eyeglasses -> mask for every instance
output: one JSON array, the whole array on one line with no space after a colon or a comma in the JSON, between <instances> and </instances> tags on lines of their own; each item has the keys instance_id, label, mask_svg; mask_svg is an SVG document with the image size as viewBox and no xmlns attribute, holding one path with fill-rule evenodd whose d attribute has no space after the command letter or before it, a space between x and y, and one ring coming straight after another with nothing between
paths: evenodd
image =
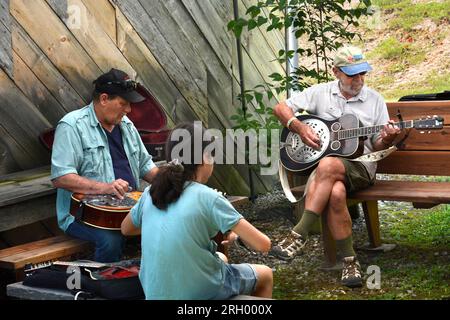
<instances>
[{"instance_id":1,"label":"eyeglasses","mask_svg":"<svg viewBox=\"0 0 450 320\"><path fill-rule=\"evenodd\" d=\"M348 75L344 72L341 70L341 72L343 72L347 77L352 78L353 78L359 75L360 76L365 76L367 72L366 71L364 72L359 73L352 75Z\"/></svg>"}]
</instances>

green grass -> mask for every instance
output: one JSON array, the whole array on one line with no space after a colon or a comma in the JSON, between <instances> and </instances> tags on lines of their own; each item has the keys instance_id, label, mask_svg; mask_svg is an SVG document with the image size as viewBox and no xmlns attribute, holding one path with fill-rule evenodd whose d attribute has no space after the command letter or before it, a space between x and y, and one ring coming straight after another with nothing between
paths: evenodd
<instances>
[{"instance_id":1,"label":"green grass","mask_svg":"<svg viewBox=\"0 0 450 320\"><path fill-rule=\"evenodd\" d=\"M450 205L444 205L441 209L434 211L426 212L412 215L408 215L391 227L389 231L389 237L398 243L414 246L420 248L432 247L437 248L450 248Z\"/></svg>"},{"instance_id":2,"label":"green grass","mask_svg":"<svg viewBox=\"0 0 450 320\"><path fill-rule=\"evenodd\" d=\"M450 0L446 0L442 2L436 2L418 3L412 4L411 0L392 1L382 0L374 0L371 4L379 6L382 10L395 10L396 16L388 22L391 29L397 29L399 28L407 30L412 30L414 26L419 25L426 17L436 23L448 18L450 15Z\"/></svg>"},{"instance_id":3,"label":"green grass","mask_svg":"<svg viewBox=\"0 0 450 320\"><path fill-rule=\"evenodd\" d=\"M392 250L384 253L372 254L362 251L358 251L358 255L362 264L362 270L364 274L369 265L375 265L379 267L381 272L381 290L372 290L367 288L364 280L362 288L350 289L341 286L339 281L340 271L325 272L318 270L322 257L315 257L313 261L303 266L302 257L295 262L278 266L274 274L274 281L275 285L273 295L274 299L313 300L321 299L328 300L399 300L432 299L448 299L450 295L450 266L449 262L450 250L450 205L443 205L430 209L416 209L396 203L390 207L382 207L380 214L382 237L384 243L394 243L398 246Z\"/></svg>"},{"instance_id":4,"label":"green grass","mask_svg":"<svg viewBox=\"0 0 450 320\"><path fill-rule=\"evenodd\" d=\"M383 41L373 50L367 54L369 59L384 59L389 60L386 64L387 66L386 71L390 74L392 74L403 71L408 68L424 61L426 57L426 47L411 43L398 41L400 40L392 36Z\"/></svg>"},{"instance_id":5,"label":"green grass","mask_svg":"<svg viewBox=\"0 0 450 320\"><path fill-rule=\"evenodd\" d=\"M420 299L437 299L448 298L450 294L450 290L447 284L449 271L449 265L444 263L437 265L421 265L419 259L428 259L430 258L422 255L411 258L410 263L405 264L395 265L395 268L390 268L388 263L382 270L381 287L384 285L387 292L373 297L374 299L391 300Z\"/></svg>"},{"instance_id":6,"label":"green grass","mask_svg":"<svg viewBox=\"0 0 450 320\"><path fill-rule=\"evenodd\" d=\"M440 55L439 68L436 67L436 58L429 55L437 44L442 42L449 38L450 32L448 26L450 14L450 0L438 1L429 1L422 3L414 3L410 0L372 0L372 4L381 8L380 22L375 30L368 27L365 30L365 34L368 39L383 39L367 56L369 60L378 61L382 67L384 72L375 76L367 77L367 84L380 92L387 101L396 101L404 95L434 93L450 89L450 60ZM431 19L438 27L437 31L433 31L428 37L424 37L424 29L413 29L419 24L423 23L424 19ZM411 73L404 74L418 67L422 67L422 76ZM426 63L427 59L431 59L433 68L427 68ZM384 40L383 35L388 36ZM364 40L360 45L364 46ZM360 24L364 28L365 24Z\"/></svg>"},{"instance_id":7,"label":"green grass","mask_svg":"<svg viewBox=\"0 0 450 320\"><path fill-rule=\"evenodd\" d=\"M393 89L389 89L383 90L383 95L387 101L397 101L401 97L405 95L416 94L421 94L441 92L445 90L449 90L450 78L450 71L446 71L442 74L438 74L434 71L428 75L425 79L419 79L408 82L404 82L397 87ZM376 82L376 79L373 81Z\"/></svg>"}]
</instances>

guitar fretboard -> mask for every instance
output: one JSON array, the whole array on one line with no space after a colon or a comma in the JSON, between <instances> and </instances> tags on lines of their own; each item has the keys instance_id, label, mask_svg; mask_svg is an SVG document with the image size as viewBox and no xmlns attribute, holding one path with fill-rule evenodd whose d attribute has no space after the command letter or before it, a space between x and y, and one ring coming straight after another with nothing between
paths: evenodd
<instances>
[{"instance_id":1,"label":"guitar fretboard","mask_svg":"<svg viewBox=\"0 0 450 320\"><path fill-rule=\"evenodd\" d=\"M374 135L378 133L383 129L385 125L375 125L377 126L362 127L343 130L338 131L338 139L341 140ZM414 120L406 120L408 121L403 121L392 124L402 129L414 128Z\"/></svg>"}]
</instances>

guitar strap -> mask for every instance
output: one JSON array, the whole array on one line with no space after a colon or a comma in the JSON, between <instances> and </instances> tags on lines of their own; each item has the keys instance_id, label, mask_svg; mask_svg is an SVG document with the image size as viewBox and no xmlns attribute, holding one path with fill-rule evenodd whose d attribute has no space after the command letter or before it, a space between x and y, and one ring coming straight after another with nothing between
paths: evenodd
<instances>
[{"instance_id":1,"label":"guitar strap","mask_svg":"<svg viewBox=\"0 0 450 320\"><path fill-rule=\"evenodd\" d=\"M83 219L83 214L85 205L85 201L80 201L79 205L75 213L74 214L75 219L78 221L82 221Z\"/></svg>"},{"instance_id":2,"label":"guitar strap","mask_svg":"<svg viewBox=\"0 0 450 320\"><path fill-rule=\"evenodd\" d=\"M306 196L309 185L315 175L316 169L311 173L305 185L304 193L301 197L297 199L293 194L289 185L289 183L286 170L282 164L280 159L279 161L279 175L281 184L284 192L288 200L292 203L296 203L304 199L305 195ZM395 145L387 149L366 154L354 159L347 159L353 161L359 161L376 162L385 158L398 149Z\"/></svg>"},{"instance_id":3,"label":"guitar strap","mask_svg":"<svg viewBox=\"0 0 450 320\"><path fill-rule=\"evenodd\" d=\"M387 149L382 150L366 154L354 159L349 159L347 160L354 161L355 161L376 162L385 158L398 149L395 145Z\"/></svg>"}]
</instances>

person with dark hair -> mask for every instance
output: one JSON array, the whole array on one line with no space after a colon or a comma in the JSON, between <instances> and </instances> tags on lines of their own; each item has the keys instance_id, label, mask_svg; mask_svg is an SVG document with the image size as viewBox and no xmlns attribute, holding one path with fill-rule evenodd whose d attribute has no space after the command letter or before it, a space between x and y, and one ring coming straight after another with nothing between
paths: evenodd
<instances>
[{"instance_id":1,"label":"person with dark hair","mask_svg":"<svg viewBox=\"0 0 450 320\"><path fill-rule=\"evenodd\" d=\"M382 150L392 146L393 141L400 132L399 128L386 124L390 123L387 107L382 96L377 92L364 85L365 74L373 69L365 58L360 48L348 45L340 48L336 52L333 64L333 72L337 80L312 86L300 92L296 92L288 99L276 105L273 112L283 125L300 136L303 143L312 149L318 150L322 148L320 139L311 126L299 120L293 113L300 111L304 111L324 118L328 120L333 120L347 114L354 114L363 126L369 126L384 125L383 130L364 142L364 154ZM310 179L310 183L305 198L305 209L299 222L283 240L272 248L270 253L282 260L291 260L296 256L303 252L311 230L322 214L326 214L331 233L336 242L336 246L342 258L343 266L341 280L343 285L350 287L362 286L362 275L360 266L353 247L352 230L352 222L347 208L346 199L348 193L363 189L374 183L376 169L376 162L367 162L353 161L339 157L327 156L320 160L314 178Z\"/></svg>"},{"instance_id":2,"label":"person with dark hair","mask_svg":"<svg viewBox=\"0 0 450 320\"><path fill-rule=\"evenodd\" d=\"M147 299L227 299L235 295L243 294L271 298L273 283L272 269L264 265L240 264L228 264L224 255L217 252L217 245L212 239L219 231L227 236L222 244L229 245L239 237L247 246L257 251L268 252L271 245L270 239L244 219L222 194L205 185L213 171L213 157L205 151L207 143L194 140L194 136L203 136L203 127L198 122L179 125L171 132L166 149L168 165L161 168L152 185L146 189L138 202L122 222L122 234L127 235L141 234L142 255L141 262L140 279ZM175 138L181 132L190 135L183 134L183 156L172 155L177 142ZM196 157L202 160L195 164L195 142L202 144L202 148L198 148L201 154ZM202 135L194 135L194 130L199 130Z\"/></svg>"},{"instance_id":3,"label":"person with dark hair","mask_svg":"<svg viewBox=\"0 0 450 320\"><path fill-rule=\"evenodd\" d=\"M51 168L51 177L53 185L57 188L57 201L56 206L59 227L66 233L71 236L95 243L95 260L99 262L113 262L121 260L124 238L118 230L100 229L83 223L69 213L72 193L93 194L112 194L122 200L127 191L139 189L140 178L151 182L158 170L147 151L134 125L126 116L131 110L131 103L141 102L145 99L136 91L137 83L129 78L125 72L113 69L94 80L93 102L83 108L70 112L61 119L58 124L52 149Z\"/></svg>"}]
</instances>

